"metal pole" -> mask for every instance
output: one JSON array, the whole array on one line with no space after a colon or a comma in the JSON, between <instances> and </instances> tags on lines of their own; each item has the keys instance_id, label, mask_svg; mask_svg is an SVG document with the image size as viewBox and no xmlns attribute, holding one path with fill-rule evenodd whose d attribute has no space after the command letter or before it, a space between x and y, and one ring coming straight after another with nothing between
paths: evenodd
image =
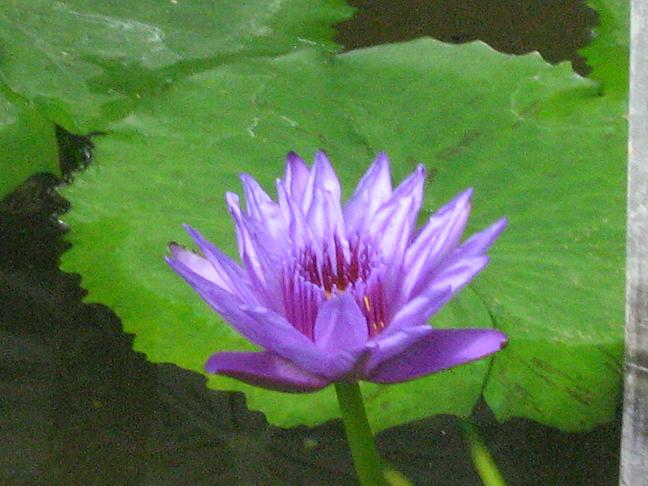
<instances>
[{"instance_id":1,"label":"metal pole","mask_svg":"<svg viewBox=\"0 0 648 486\"><path fill-rule=\"evenodd\" d=\"M628 176L628 207L626 287L626 343L624 401L620 481L621 486L648 486L648 2L644 0L632 0L631 18L630 117L629 155Z\"/></svg>"}]
</instances>

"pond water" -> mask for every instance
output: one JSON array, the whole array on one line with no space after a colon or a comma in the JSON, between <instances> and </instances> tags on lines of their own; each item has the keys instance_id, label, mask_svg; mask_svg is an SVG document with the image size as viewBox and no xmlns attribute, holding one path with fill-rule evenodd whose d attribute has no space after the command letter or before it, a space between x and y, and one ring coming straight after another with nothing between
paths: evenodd
<instances>
[{"instance_id":1,"label":"pond water","mask_svg":"<svg viewBox=\"0 0 648 486\"><path fill-rule=\"evenodd\" d=\"M206 390L202 376L168 365L155 365L131 350L132 337L123 333L118 317L105 306L84 304L78 276L64 274L57 269L59 257L66 247L61 219L67 203L52 190L58 182L53 176L35 175L0 204L0 454L0 484L149 484L154 485L211 484L356 484L339 420L318 427L284 430L269 426L261 414L248 411L243 395ZM548 2L540 0L522 2L494 0L421 2L351 1L359 10L353 19L338 26L338 40L348 49L429 35L450 43L481 39L505 53L523 53L538 49L549 62L572 61L575 70L584 75L588 69L576 50L586 44L597 16L580 1ZM484 438L510 485L611 485L617 482L620 418L587 434L566 434L526 420L514 420L498 425L483 402L474 413ZM385 459L419 485L480 485L453 417L441 416L385 431L377 439ZM67 176L89 160L91 141L59 131L63 168Z\"/></svg>"}]
</instances>

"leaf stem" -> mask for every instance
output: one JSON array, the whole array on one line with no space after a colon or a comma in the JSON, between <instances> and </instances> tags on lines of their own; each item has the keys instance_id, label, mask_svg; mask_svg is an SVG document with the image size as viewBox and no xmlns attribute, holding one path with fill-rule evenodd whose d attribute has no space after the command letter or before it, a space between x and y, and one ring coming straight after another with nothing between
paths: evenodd
<instances>
[{"instance_id":1,"label":"leaf stem","mask_svg":"<svg viewBox=\"0 0 648 486\"><path fill-rule=\"evenodd\" d=\"M470 419L463 419L461 422L461 427L465 442L469 447L474 466L481 479L484 486L506 486L506 483L498 469L496 464L487 447L479 435L476 427Z\"/></svg>"},{"instance_id":2,"label":"leaf stem","mask_svg":"<svg viewBox=\"0 0 648 486\"><path fill-rule=\"evenodd\" d=\"M335 387L348 441L352 454L357 475L362 486L379 486L384 484L383 469L373 436L368 421L363 400L358 383L336 383Z\"/></svg>"}]
</instances>

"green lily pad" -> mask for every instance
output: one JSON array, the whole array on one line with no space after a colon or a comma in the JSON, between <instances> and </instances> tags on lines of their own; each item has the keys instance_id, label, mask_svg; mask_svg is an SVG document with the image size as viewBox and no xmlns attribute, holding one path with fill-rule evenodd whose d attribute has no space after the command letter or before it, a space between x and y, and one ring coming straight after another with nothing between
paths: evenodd
<instances>
[{"instance_id":1,"label":"green lily pad","mask_svg":"<svg viewBox=\"0 0 648 486\"><path fill-rule=\"evenodd\" d=\"M34 102L49 118L73 133L87 133L104 129L109 121L119 119L142 99L163 91L174 80L234 58L279 55L301 46L316 45L329 50L335 50L333 24L350 16L353 11L340 0L292 0L284 2L216 2L212 0L143 0L135 2L124 0L105 1L99 0L31 0L27 2L8 1L0 3L0 78L17 93Z\"/></svg>"},{"instance_id":2,"label":"green lily pad","mask_svg":"<svg viewBox=\"0 0 648 486\"><path fill-rule=\"evenodd\" d=\"M507 214L511 225L493 251L492 265L433 324L448 326L496 326L508 332L511 344L491 361L479 362L408 384L365 388L370 416L378 429L438 413L468 414L482 391L498 417L525 416L569 430L583 430L610 418L619 398L623 327L623 295L625 128L620 100L600 95L594 83L575 76L567 65L549 66L538 55L504 56L479 43L455 47L428 40L356 51L332 58L313 51L301 51L271 59L256 59L220 66L175 83L156 100L144 101L130 116L111 126L109 135L96 138L95 163L62 192L73 204L65 220L71 224L73 248L63 257L63 269L82 273L90 299L110 305L123 320L126 330L136 335L134 346L156 362L171 362L200 372L207 357L215 351L251 348L203 304L196 294L161 262L169 239L189 243L179 226L185 221L200 229L219 246L234 255L234 232L222 198L226 190L240 191L237 174L248 171L270 189L282 169L285 152L293 149L308 157L319 147L329 151L348 195L376 152L388 151L396 179L401 179L421 160L431 172L424 209L429 212L466 186L476 187L472 231ZM210 377L209 386L246 391L251 408L261 409L277 425L315 424L339 415L331 389L313 395L295 396L257 389L223 377Z\"/></svg>"},{"instance_id":3,"label":"green lily pad","mask_svg":"<svg viewBox=\"0 0 648 486\"><path fill-rule=\"evenodd\" d=\"M0 154L0 200L32 174L39 172L59 173L58 151L54 125L42 117L36 110L23 100L0 87Z\"/></svg>"},{"instance_id":4,"label":"green lily pad","mask_svg":"<svg viewBox=\"0 0 648 486\"><path fill-rule=\"evenodd\" d=\"M603 90L608 94L617 94L625 98L628 90L629 54L630 24L630 0L588 0L588 4L599 14L599 24L594 30L592 43L580 51L586 58L588 63L592 68L591 78L601 82Z\"/></svg>"}]
</instances>

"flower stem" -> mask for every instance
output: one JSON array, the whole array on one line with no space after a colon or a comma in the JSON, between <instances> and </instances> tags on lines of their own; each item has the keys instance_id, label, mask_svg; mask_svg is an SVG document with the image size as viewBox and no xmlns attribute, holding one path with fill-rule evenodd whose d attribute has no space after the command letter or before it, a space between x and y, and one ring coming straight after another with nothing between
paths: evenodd
<instances>
[{"instance_id":1,"label":"flower stem","mask_svg":"<svg viewBox=\"0 0 648 486\"><path fill-rule=\"evenodd\" d=\"M348 441L352 454L357 475L362 486L379 486L384 484L383 469L373 436L368 421L360 389L358 383L336 383L335 387Z\"/></svg>"},{"instance_id":2,"label":"flower stem","mask_svg":"<svg viewBox=\"0 0 648 486\"><path fill-rule=\"evenodd\" d=\"M468 419L461 420L461 427L465 441L469 447L474 466L480 477L484 486L506 486L506 483L498 469L494 460L480 436L475 425Z\"/></svg>"}]
</instances>

